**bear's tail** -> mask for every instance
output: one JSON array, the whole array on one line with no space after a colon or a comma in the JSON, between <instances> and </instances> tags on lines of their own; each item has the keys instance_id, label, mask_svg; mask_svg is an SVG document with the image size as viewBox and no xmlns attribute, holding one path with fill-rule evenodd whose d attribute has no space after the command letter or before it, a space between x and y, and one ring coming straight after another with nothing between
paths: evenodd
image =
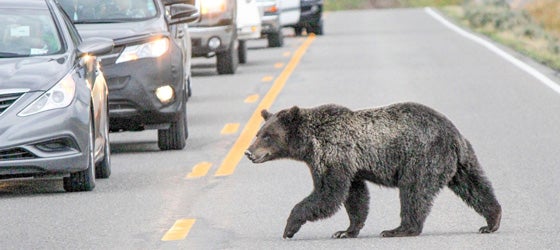
<instances>
[{"instance_id":1,"label":"bear's tail","mask_svg":"<svg viewBox=\"0 0 560 250\"><path fill-rule=\"evenodd\" d=\"M500 223L502 210L500 205L497 200L490 182L484 174L473 149L469 141L463 138L457 150L458 161L456 174L448 184L448 187L466 203L486 219L488 226L480 229L481 233L489 233L498 230Z\"/></svg>"}]
</instances>

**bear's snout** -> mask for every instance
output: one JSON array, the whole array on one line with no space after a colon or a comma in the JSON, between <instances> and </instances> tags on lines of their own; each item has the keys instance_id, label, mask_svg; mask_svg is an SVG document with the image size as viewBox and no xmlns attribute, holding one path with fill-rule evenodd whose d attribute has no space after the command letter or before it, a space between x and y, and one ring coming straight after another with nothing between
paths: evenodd
<instances>
[{"instance_id":1,"label":"bear's snout","mask_svg":"<svg viewBox=\"0 0 560 250\"><path fill-rule=\"evenodd\" d=\"M254 156L251 151L247 150L246 150L244 154L245 154L245 155L249 160L253 161L255 160Z\"/></svg>"},{"instance_id":2,"label":"bear's snout","mask_svg":"<svg viewBox=\"0 0 560 250\"><path fill-rule=\"evenodd\" d=\"M266 161L270 160L270 156L271 156L270 152L260 150L256 150L255 153L251 152L250 150L246 150L245 153L245 154L249 160L250 160L254 163L262 163Z\"/></svg>"}]
</instances>

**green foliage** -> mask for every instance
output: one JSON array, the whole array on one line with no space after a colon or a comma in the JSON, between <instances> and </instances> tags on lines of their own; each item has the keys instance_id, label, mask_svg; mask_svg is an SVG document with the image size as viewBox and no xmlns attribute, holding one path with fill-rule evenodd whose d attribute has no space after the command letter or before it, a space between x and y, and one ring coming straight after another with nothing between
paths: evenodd
<instances>
[{"instance_id":1,"label":"green foliage","mask_svg":"<svg viewBox=\"0 0 560 250\"><path fill-rule=\"evenodd\" d=\"M451 16L457 19L475 31L484 34L501 43L511 47L518 51L529 56L538 61L555 69L560 70L560 44L557 37L551 35L538 23L534 19L527 11L511 9L508 3L504 0L486 0L482 4L473 1L469 1L462 6L462 11L457 11L451 8L442 9Z\"/></svg>"},{"instance_id":2,"label":"green foliage","mask_svg":"<svg viewBox=\"0 0 560 250\"><path fill-rule=\"evenodd\" d=\"M370 0L324 0L324 6L325 10L330 11L344 10L353 9L360 9L364 7L367 3Z\"/></svg>"},{"instance_id":3,"label":"green foliage","mask_svg":"<svg viewBox=\"0 0 560 250\"><path fill-rule=\"evenodd\" d=\"M402 6L415 7L435 6L438 7L452 5L458 5L462 4L465 0L399 0Z\"/></svg>"}]
</instances>

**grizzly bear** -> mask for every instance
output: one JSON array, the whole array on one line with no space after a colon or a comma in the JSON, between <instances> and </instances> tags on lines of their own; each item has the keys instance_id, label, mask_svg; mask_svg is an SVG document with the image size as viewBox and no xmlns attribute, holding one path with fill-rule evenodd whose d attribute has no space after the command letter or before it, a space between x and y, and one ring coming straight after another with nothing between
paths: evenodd
<instances>
[{"instance_id":1,"label":"grizzly bear","mask_svg":"<svg viewBox=\"0 0 560 250\"><path fill-rule=\"evenodd\" d=\"M420 234L436 195L446 185L469 206L486 219L487 225L480 228L479 233L492 233L499 229L502 211L489 181L485 176L471 145L444 115L424 105L413 103L399 103L382 107L353 111L345 107L332 104L306 109L295 106L273 114L263 109L261 114L265 121L245 154L254 163L261 163L272 160L286 158L304 162L309 168L312 176L314 189L310 195L293 207L282 238L292 238L307 221L314 221L330 217L344 204L351 223L346 230L333 233L332 238L352 238L357 237L368 215L369 195L365 181L369 181L382 186L399 188L401 222L398 228L381 232L382 237L416 236Z\"/></svg>"}]
</instances>

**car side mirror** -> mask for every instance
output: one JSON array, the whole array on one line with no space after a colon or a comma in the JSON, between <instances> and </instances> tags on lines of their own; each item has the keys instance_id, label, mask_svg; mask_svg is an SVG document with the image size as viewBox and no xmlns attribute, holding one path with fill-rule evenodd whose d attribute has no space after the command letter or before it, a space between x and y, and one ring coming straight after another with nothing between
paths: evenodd
<instances>
[{"instance_id":1,"label":"car side mirror","mask_svg":"<svg viewBox=\"0 0 560 250\"><path fill-rule=\"evenodd\" d=\"M77 50L79 51L78 55L81 57L85 55L90 55L97 56L109 53L113 50L114 45L114 41L112 39L106 38L97 37L93 37L85 40L78 46Z\"/></svg>"},{"instance_id":2,"label":"car side mirror","mask_svg":"<svg viewBox=\"0 0 560 250\"><path fill-rule=\"evenodd\" d=\"M170 25L182 23L188 23L196 21L200 16L198 9L194 6L189 4L175 4L170 6L170 19L169 23Z\"/></svg>"}]
</instances>

